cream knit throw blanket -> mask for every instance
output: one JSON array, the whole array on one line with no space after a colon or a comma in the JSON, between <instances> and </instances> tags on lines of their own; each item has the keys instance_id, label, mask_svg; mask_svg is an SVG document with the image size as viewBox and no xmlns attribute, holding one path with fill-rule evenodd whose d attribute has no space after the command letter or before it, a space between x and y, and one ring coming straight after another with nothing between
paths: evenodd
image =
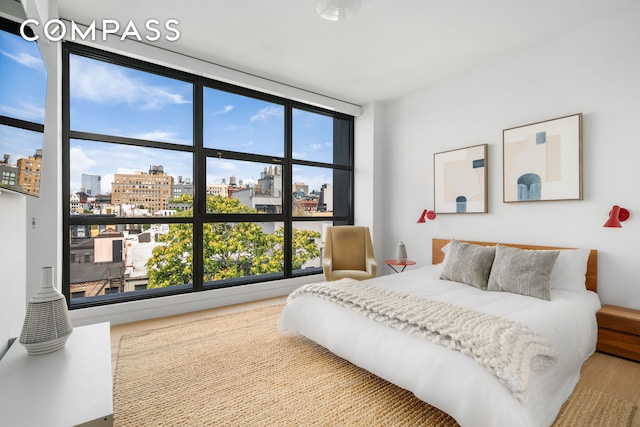
<instances>
[{"instance_id":1,"label":"cream knit throw blanket","mask_svg":"<svg viewBox=\"0 0 640 427\"><path fill-rule=\"evenodd\" d=\"M338 281L309 284L299 288L289 296L289 300L307 294L328 300L361 313L367 317L397 329L426 338L436 343L470 356L478 363L494 375L505 385L520 402L526 402L526 391L531 369L540 370L556 361L557 353L548 341L519 323L497 316L478 312L445 303L390 291L350 279L343 279Z\"/></svg>"}]
</instances>

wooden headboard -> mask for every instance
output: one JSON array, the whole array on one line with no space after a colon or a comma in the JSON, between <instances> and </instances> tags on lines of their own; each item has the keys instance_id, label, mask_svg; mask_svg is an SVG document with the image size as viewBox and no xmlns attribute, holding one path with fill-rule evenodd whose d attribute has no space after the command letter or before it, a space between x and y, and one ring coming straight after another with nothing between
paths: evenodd
<instances>
[{"instance_id":1,"label":"wooden headboard","mask_svg":"<svg viewBox=\"0 0 640 427\"><path fill-rule=\"evenodd\" d=\"M597 293L597 250L592 249L588 258L586 276L586 285L587 289ZM432 264L437 264L443 261L445 255L442 249L451 239L433 239L432 241ZM573 249L575 248L570 248L546 246L542 246L515 244L505 243L499 242L503 245L522 249L545 250L562 250ZM487 242L471 241L461 240L464 242L486 246L493 246L498 243L493 242Z\"/></svg>"}]
</instances>

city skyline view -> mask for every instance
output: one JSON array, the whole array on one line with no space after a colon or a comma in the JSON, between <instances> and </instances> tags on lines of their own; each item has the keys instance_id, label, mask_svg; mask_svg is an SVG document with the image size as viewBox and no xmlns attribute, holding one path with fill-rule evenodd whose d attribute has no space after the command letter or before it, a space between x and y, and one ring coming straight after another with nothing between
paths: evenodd
<instances>
[{"instance_id":1,"label":"city skyline view","mask_svg":"<svg viewBox=\"0 0 640 427\"><path fill-rule=\"evenodd\" d=\"M70 62L70 117L73 130L173 143L188 146L192 145L193 106L192 85L186 82L79 56L72 54ZM284 153L284 106L211 88L204 88L204 147L282 157ZM114 173L129 174L138 171L147 172L152 165L160 165L177 181L179 177L193 180L192 153L79 140L72 140L70 150L70 191L81 190L81 174L101 175L103 193L109 192ZM293 138L294 158L331 163L333 153L333 118L301 110L293 110ZM267 164L211 158L207 162L207 185L221 183L223 179L228 183L231 176L247 185L256 183ZM332 183L331 169L294 167L294 182L304 182L310 189L320 189L323 184Z\"/></svg>"}]
</instances>

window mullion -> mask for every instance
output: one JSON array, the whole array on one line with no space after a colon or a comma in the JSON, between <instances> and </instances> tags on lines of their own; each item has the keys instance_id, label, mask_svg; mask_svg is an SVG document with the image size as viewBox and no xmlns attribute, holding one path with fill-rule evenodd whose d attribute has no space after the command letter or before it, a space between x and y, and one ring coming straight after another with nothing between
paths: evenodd
<instances>
[{"instance_id":1,"label":"window mullion","mask_svg":"<svg viewBox=\"0 0 640 427\"><path fill-rule=\"evenodd\" d=\"M70 264L70 245L71 235L70 212L70 137L69 133L70 125L70 94L69 51L67 43L63 44L62 65L62 169L62 213L63 217L62 244L62 280L63 284L62 288L62 292L66 299L68 307L71 307L71 275L69 266Z\"/></svg>"},{"instance_id":2,"label":"window mullion","mask_svg":"<svg viewBox=\"0 0 640 427\"><path fill-rule=\"evenodd\" d=\"M291 103L285 104L285 118L284 122L285 130L285 154L282 167L283 171L283 213L285 217L284 226L284 241L283 245L284 257L284 269L285 277L292 277L293 245L292 246L293 237L293 227L292 220L293 216L292 209L292 161L292 110Z\"/></svg>"},{"instance_id":3,"label":"window mullion","mask_svg":"<svg viewBox=\"0 0 640 427\"><path fill-rule=\"evenodd\" d=\"M204 272L203 259L203 234L206 205L206 160L203 148L203 85L201 79L197 79L194 83L193 103L194 112L193 116L194 124L193 134L194 154L193 162L194 178L194 182L193 213L194 217L193 228L193 241L192 245L193 251L192 257L193 261L193 286L194 290L200 290L204 288L203 277Z\"/></svg>"}]
</instances>

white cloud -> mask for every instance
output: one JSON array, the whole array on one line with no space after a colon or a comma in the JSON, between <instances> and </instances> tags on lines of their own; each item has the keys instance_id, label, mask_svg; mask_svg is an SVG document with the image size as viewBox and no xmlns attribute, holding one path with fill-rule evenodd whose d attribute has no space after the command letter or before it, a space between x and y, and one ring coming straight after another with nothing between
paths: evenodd
<instances>
[{"instance_id":1,"label":"white cloud","mask_svg":"<svg viewBox=\"0 0 640 427\"><path fill-rule=\"evenodd\" d=\"M146 84L138 79L130 77L120 68L108 64L73 56L70 62L71 84L71 92L73 97L80 99L102 104L116 104L125 103L135 108L146 109L158 109L171 104L188 104L192 102L186 99L180 94L171 92L168 88Z\"/></svg>"},{"instance_id":2,"label":"white cloud","mask_svg":"<svg viewBox=\"0 0 640 427\"><path fill-rule=\"evenodd\" d=\"M223 128L222 131L232 132L238 130L243 129L246 127L234 124L229 124Z\"/></svg>"},{"instance_id":3,"label":"white cloud","mask_svg":"<svg viewBox=\"0 0 640 427\"><path fill-rule=\"evenodd\" d=\"M9 163L14 164L20 158L26 158L35 153L37 149L42 148L42 135L38 132L34 132L8 126L0 126L0 160L5 153L10 155Z\"/></svg>"},{"instance_id":4,"label":"white cloud","mask_svg":"<svg viewBox=\"0 0 640 427\"><path fill-rule=\"evenodd\" d=\"M272 117L283 117L284 112L284 108L282 106L274 105L270 105L260 110L254 115L251 117L250 121L252 122L260 120L261 121L266 121Z\"/></svg>"},{"instance_id":5,"label":"white cloud","mask_svg":"<svg viewBox=\"0 0 640 427\"><path fill-rule=\"evenodd\" d=\"M81 175L84 173L92 173L88 171L98 163L90 157L86 155L82 148L78 147L71 147L70 150L70 189L72 192L81 189Z\"/></svg>"},{"instance_id":6,"label":"white cloud","mask_svg":"<svg viewBox=\"0 0 640 427\"><path fill-rule=\"evenodd\" d=\"M25 102L20 102L19 107L0 104L0 111L5 115L25 120L32 121L43 121L44 119L45 112L44 108Z\"/></svg>"},{"instance_id":7,"label":"white cloud","mask_svg":"<svg viewBox=\"0 0 640 427\"><path fill-rule=\"evenodd\" d=\"M235 163L222 160L219 160L215 162L215 168L218 169L228 171L234 171L237 169Z\"/></svg>"},{"instance_id":8,"label":"white cloud","mask_svg":"<svg viewBox=\"0 0 640 427\"><path fill-rule=\"evenodd\" d=\"M44 72L45 68L42 60L40 57L23 52L18 52L17 54L13 54L3 50L0 50L0 54L4 55L18 63L22 65L36 70Z\"/></svg>"},{"instance_id":9,"label":"white cloud","mask_svg":"<svg viewBox=\"0 0 640 427\"><path fill-rule=\"evenodd\" d=\"M178 139L176 132L160 130L156 130L152 131L133 135L133 138L148 140L157 141L170 142L182 144L191 144L191 141L183 141Z\"/></svg>"},{"instance_id":10,"label":"white cloud","mask_svg":"<svg viewBox=\"0 0 640 427\"><path fill-rule=\"evenodd\" d=\"M123 174L128 175L133 174L137 172L147 172L140 169L127 168L123 167L117 167L116 170L115 174Z\"/></svg>"},{"instance_id":11,"label":"white cloud","mask_svg":"<svg viewBox=\"0 0 640 427\"><path fill-rule=\"evenodd\" d=\"M333 147L333 143L331 142L325 142L323 143L312 143L307 146L310 151L316 151L325 149Z\"/></svg>"},{"instance_id":12,"label":"white cloud","mask_svg":"<svg viewBox=\"0 0 640 427\"><path fill-rule=\"evenodd\" d=\"M98 163L96 161L86 155L82 149L78 147L70 147L70 163L75 171L80 171L80 173L84 173L92 167Z\"/></svg>"},{"instance_id":13,"label":"white cloud","mask_svg":"<svg viewBox=\"0 0 640 427\"><path fill-rule=\"evenodd\" d=\"M220 115L225 114L233 110L234 106L232 105L226 105L220 110L215 111L210 113L210 115L216 116L214 115Z\"/></svg>"}]
</instances>

